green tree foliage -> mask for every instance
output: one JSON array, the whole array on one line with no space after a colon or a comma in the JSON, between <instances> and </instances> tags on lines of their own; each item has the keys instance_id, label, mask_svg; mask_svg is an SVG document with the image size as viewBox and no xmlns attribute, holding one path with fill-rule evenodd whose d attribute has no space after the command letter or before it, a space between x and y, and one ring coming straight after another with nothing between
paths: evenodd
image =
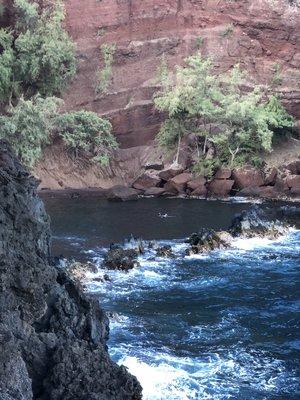
<instances>
[{"instance_id":1,"label":"green tree foliage","mask_svg":"<svg viewBox=\"0 0 300 400\"><path fill-rule=\"evenodd\" d=\"M235 66L231 72L227 75L223 76L222 89L222 96L220 100L220 104L222 111L219 120L224 126L224 130L214 139L221 161L232 167L236 164L241 165L246 163L259 164L262 152L271 152L274 128L287 128L293 126L293 120L287 113L276 96L266 96L260 87L256 86L252 89L248 91L242 90L242 86L247 80L246 74L240 71L239 66Z\"/></svg>"},{"instance_id":2,"label":"green tree foliage","mask_svg":"<svg viewBox=\"0 0 300 400\"><path fill-rule=\"evenodd\" d=\"M211 126L219 117L221 110L218 104L221 95L218 78L212 74L213 65L211 61L200 56L194 56L187 58L185 67L177 67L173 78L165 74L161 82L162 86L162 90L157 93L154 99L156 107L160 110L168 113L169 118L163 126L157 138L161 144L166 143L166 145L171 144L168 137L171 136L173 145L177 144L179 149L181 138L192 131L196 134L205 137L203 152L204 154L206 151L207 138L211 136ZM180 129L176 130L174 125L179 125ZM176 135L177 131L177 138L175 141Z\"/></svg>"},{"instance_id":3,"label":"green tree foliage","mask_svg":"<svg viewBox=\"0 0 300 400\"><path fill-rule=\"evenodd\" d=\"M15 0L13 4L15 15L15 24L13 29L0 29L0 68L1 72L0 91L0 101L4 104L18 99L22 94L26 99L39 93L43 96L52 96L61 92L69 81L74 75L76 70L75 53L74 45L62 26L64 15L64 9L60 0L44 2L44 7L40 8L38 1L22 0Z\"/></svg>"},{"instance_id":4,"label":"green tree foliage","mask_svg":"<svg viewBox=\"0 0 300 400\"><path fill-rule=\"evenodd\" d=\"M54 97L49 97L45 99L38 95L29 100L21 98L17 105L9 109L8 114L4 116L0 116L0 136L10 142L17 155L26 166L31 167L42 157L43 147L50 142L50 137L56 123L57 113L57 109L60 104L60 100Z\"/></svg>"},{"instance_id":5,"label":"green tree foliage","mask_svg":"<svg viewBox=\"0 0 300 400\"><path fill-rule=\"evenodd\" d=\"M165 75L161 80L161 89L154 97L155 105L159 110L167 113L168 117L157 137L160 144L169 148L177 145L179 150L181 138L186 134L193 133L204 138L203 154L201 160L199 152L198 169L206 169L205 159L207 139L214 143L217 153L218 161L231 167L237 164L252 163L256 164L259 160L262 153L271 151L274 128L284 128L293 126L293 119L287 114L276 96L267 96L259 86L246 90L242 87L248 79L246 75L240 71L239 66L235 66L229 74L214 75L212 62L198 55L187 58L185 67L177 67L174 73ZM213 126L219 129L212 130Z\"/></svg>"},{"instance_id":6,"label":"green tree foliage","mask_svg":"<svg viewBox=\"0 0 300 400\"><path fill-rule=\"evenodd\" d=\"M111 125L109 121L101 118L95 113L87 111L78 111L60 115L57 119L57 130L69 150L77 157L81 155L87 155L91 156L93 160L104 166L108 166L111 151L117 148L117 143L115 138L111 133Z\"/></svg>"}]
</instances>

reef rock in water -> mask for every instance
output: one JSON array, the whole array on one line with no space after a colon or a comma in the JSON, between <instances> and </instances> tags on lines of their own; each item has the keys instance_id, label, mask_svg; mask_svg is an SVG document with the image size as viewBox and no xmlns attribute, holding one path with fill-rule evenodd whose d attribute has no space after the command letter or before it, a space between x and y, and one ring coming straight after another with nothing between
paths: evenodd
<instances>
[{"instance_id":1,"label":"reef rock in water","mask_svg":"<svg viewBox=\"0 0 300 400\"><path fill-rule=\"evenodd\" d=\"M271 239L274 239L287 232L288 226L285 222L280 221L276 218L277 216L275 211L269 208L265 209L260 208L255 205L251 208L242 212L241 214L236 215L232 222L229 232L235 237L241 236L246 238L259 237L267 237Z\"/></svg>"},{"instance_id":2,"label":"reef rock in water","mask_svg":"<svg viewBox=\"0 0 300 400\"><path fill-rule=\"evenodd\" d=\"M49 265L49 245L50 241L49 222L42 203L36 193L36 182L13 156L7 144L1 141L0 146L0 272L0 400L28 400L33 399L46 400L110 400L141 399L141 388L136 378L130 375L124 367L120 367L111 361L107 351L108 320L97 301L89 299L69 277L61 270Z\"/></svg>"}]
</instances>

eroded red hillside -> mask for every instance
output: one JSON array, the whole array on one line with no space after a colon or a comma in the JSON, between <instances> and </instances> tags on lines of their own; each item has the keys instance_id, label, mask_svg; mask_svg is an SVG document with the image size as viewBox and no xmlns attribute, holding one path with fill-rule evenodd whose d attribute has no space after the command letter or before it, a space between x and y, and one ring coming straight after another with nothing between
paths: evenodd
<instances>
[{"instance_id":1,"label":"eroded red hillside","mask_svg":"<svg viewBox=\"0 0 300 400\"><path fill-rule=\"evenodd\" d=\"M77 44L79 63L78 75L65 95L66 105L70 109L83 107L109 116L113 121L116 133L123 147L129 147L145 144L157 132L160 119L154 112L151 99L155 88L154 80L162 55L166 56L170 65L178 64L183 58L199 49L214 59L217 69L221 71L227 70L237 62L247 69L255 80L260 83L272 82L275 66L279 65L281 84L275 89L283 94L284 101L291 112L300 119L300 75L299 18L299 8L289 6L289 1L273 0L201 0L66 0L67 16L67 28ZM113 64L112 81L108 95L103 96L95 94L96 72L102 62L100 46L105 43L116 43L117 47Z\"/></svg>"}]
</instances>

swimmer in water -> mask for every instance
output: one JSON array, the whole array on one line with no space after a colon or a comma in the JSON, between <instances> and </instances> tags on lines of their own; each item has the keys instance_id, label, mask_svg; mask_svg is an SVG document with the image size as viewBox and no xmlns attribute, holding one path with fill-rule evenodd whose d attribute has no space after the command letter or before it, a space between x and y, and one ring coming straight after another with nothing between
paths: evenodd
<instances>
[{"instance_id":1,"label":"swimmer in water","mask_svg":"<svg viewBox=\"0 0 300 400\"><path fill-rule=\"evenodd\" d=\"M168 218L168 214L166 213L164 214L160 213L157 215L161 218Z\"/></svg>"}]
</instances>

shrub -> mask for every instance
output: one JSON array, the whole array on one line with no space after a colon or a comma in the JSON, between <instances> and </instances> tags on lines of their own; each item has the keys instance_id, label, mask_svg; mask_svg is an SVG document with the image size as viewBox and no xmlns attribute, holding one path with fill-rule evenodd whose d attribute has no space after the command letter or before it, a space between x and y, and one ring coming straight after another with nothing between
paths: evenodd
<instances>
[{"instance_id":1,"label":"shrub","mask_svg":"<svg viewBox=\"0 0 300 400\"><path fill-rule=\"evenodd\" d=\"M116 45L114 44L105 44L101 46L101 53L103 58L104 66L101 70L98 70L97 75L97 82L96 91L101 93L105 93L110 85L112 72L112 66L114 54L116 49Z\"/></svg>"},{"instance_id":2,"label":"shrub","mask_svg":"<svg viewBox=\"0 0 300 400\"><path fill-rule=\"evenodd\" d=\"M57 127L57 131L67 147L76 158L82 156L87 156L104 166L108 165L111 151L117 148L117 143L115 138L111 133L111 125L109 121L101 118L95 113L87 111L77 111L60 115L56 121Z\"/></svg>"},{"instance_id":3,"label":"shrub","mask_svg":"<svg viewBox=\"0 0 300 400\"><path fill-rule=\"evenodd\" d=\"M26 166L31 167L41 158L43 147L50 142L50 137L55 125L55 119L57 115L57 109L61 101L54 97L49 97L45 99L39 96L35 96L30 100L21 99L16 106L9 109L8 115L4 116L0 116L0 131L1 137L9 141L17 155Z\"/></svg>"}]
</instances>

